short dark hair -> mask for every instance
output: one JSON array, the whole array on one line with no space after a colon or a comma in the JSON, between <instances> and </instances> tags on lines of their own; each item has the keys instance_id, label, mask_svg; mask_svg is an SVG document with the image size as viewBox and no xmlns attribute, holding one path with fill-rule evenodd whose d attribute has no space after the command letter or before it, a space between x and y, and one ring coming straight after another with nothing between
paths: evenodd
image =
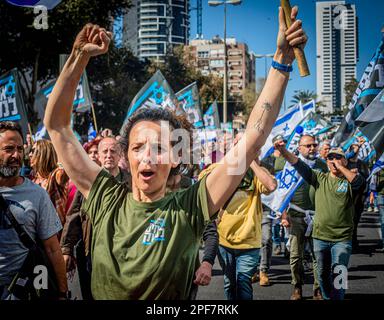
<instances>
[{"instance_id":1,"label":"short dark hair","mask_svg":"<svg viewBox=\"0 0 384 320\"><path fill-rule=\"evenodd\" d=\"M127 157L129 145L129 136L132 129L135 124L140 121L152 121L156 122L161 121L167 121L173 129L184 129L188 131L190 136L190 149L191 151L192 143L191 135L192 133L192 125L187 119L185 115L176 115L176 113L168 109L164 109L160 107L156 109L143 108L134 113L128 120L121 130L121 138L119 142L125 157L127 161ZM175 168L171 169L170 175L176 175L183 171L186 165L184 164L180 164Z\"/></svg>"},{"instance_id":2,"label":"short dark hair","mask_svg":"<svg viewBox=\"0 0 384 320\"><path fill-rule=\"evenodd\" d=\"M17 122L9 121L0 121L0 133L2 133L9 130L12 131L17 131L23 139L24 139L21 127Z\"/></svg>"}]
</instances>

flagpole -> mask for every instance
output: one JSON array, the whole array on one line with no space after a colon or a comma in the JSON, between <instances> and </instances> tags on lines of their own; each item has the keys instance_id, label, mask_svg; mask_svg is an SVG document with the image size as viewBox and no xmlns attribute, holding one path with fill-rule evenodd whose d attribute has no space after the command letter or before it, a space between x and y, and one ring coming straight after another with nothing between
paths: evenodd
<instances>
[{"instance_id":1,"label":"flagpole","mask_svg":"<svg viewBox=\"0 0 384 320\"><path fill-rule=\"evenodd\" d=\"M28 130L31 137L32 142L34 142L33 139L33 135L31 127L29 121L28 124Z\"/></svg>"},{"instance_id":2,"label":"flagpole","mask_svg":"<svg viewBox=\"0 0 384 320\"><path fill-rule=\"evenodd\" d=\"M97 134L98 130L96 118L94 107L93 103L91 101L91 107L93 118L95 129Z\"/></svg>"}]
</instances>

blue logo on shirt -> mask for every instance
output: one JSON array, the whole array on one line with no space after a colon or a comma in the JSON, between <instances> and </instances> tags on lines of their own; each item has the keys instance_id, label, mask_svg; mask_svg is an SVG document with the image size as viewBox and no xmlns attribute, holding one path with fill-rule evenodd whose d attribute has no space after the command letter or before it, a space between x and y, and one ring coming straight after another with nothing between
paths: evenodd
<instances>
[{"instance_id":1,"label":"blue logo on shirt","mask_svg":"<svg viewBox=\"0 0 384 320\"><path fill-rule=\"evenodd\" d=\"M151 220L149 226L144 233L143 242L144 245L151 245L152 243L165 240L165 221L163 218L159 218L155 220Z\"/></svg>"},{"instance_id":2,"label":"blue logo on shirt","mask_svg":"<svg viewBox=\"0 0 384 320\"><path fill-rule=\"evenodd\" d=\"M346 193L348 189L348 185L347 181L342 181L344 182L339 182L338 187L336 191L338 193Z\"/></svg>"}]
</instances>

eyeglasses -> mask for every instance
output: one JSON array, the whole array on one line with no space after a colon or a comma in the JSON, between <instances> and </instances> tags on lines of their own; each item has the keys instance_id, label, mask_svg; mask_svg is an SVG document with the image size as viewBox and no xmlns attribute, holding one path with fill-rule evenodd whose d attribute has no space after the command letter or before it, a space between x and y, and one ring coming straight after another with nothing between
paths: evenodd
<instances>
[{"instance_id":1,"label":"eyeglasses","mask_svg":"<svg viewBox=\"0 0 384 320\"><path fill-rule=\"evenodd\" d=\"M337 159L335 160L340 160L344 157L342 155L336 154L330 154L332 155L328 155L327 160L332 160Z\"/></svg>"},{"instance_id":2,"label":"eyeglasses","mask_svg":"<svg viewBox=\"0 0 384 320\"><path fill-rule=\"evenodd\" d=\"M318 144L316 143L314 143L312 144L301 145L299 146L303 146L309 149L312 145L313 148L317 148L318 146Z\"/></svg>"}]
</instances>

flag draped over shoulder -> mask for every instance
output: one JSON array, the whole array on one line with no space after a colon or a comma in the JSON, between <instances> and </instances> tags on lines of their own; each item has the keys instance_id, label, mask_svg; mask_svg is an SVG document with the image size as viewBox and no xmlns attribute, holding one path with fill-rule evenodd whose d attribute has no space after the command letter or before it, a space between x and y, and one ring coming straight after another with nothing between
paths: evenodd
<instances>
[{"instance_id":1,"label":"flag draped over shoulder","mask_svg":"<svg viewBox=\"0 0 384 320\"><path fill-rule=\"evenodd\" d=\"M261 159L268 157L274 151L272 140L275 136L280 135L287 139L288 139L291 134L296 127L308 113L315 109L315 101L312 100L304 105L298 104L289 109L283 114L279 116L274 125L270 134L261 150Z\"/></svg>"},{"instance_id":2,"label":"flag draped over shoulder","mask_svg":"<svg viewBox=\"0 0 384 320\"><path fill-rule=\"evenodd\" d=\"M340 145L354 134L356 127L356 120L381 91L384 87L384 64L384 36L374 55L364 73L360 81L357 89L349 106L349 112L343 120L332 142L333 145Z\"/></svg>"},{"instance_id":3,"label":"flag draped over shoulder","mask_svg":"<svg viewBox=\"0 0 384 320\"><path fill-rule=\"evenodd\" d=\"M198 87L196 81L188 86L176 93L176 97L178 102L178 108L182 108L186 112L189 122L197 129L203 128L203 121L201 113L200 102Z\"/></svg>"},{"instance_id":4,"label":"flag draped over shoulder","mask_svg":"<svg viewBox=\"0 0 384 320\"><path fill-rule=\"evenodd\" d=\"M0 76L0 121L15 121L19 123L22 128L24 136L28 131L28 120L24 102L22 96L21 87L18 76L17 69L14 69Z\"/></svg>"},{"instance_id":5,"label":"flag draped over shoulder","mask_svg":"<svg viewBox=\"0 0 384 320\"><path fill-rule=\"evenodd\" d=\"M384 89L381 92L356 120L356 124L360 131L367 137L374 147L376 151L377 155L381 156L384 152Z\"/></svg>"},{"instance_id":6,"label":"flag draped over shoulder","mask_svg":"<svg viewBox=\"0 0 384 320\"><path fill-rule=\"evenodd\" d=\"M28 7L43 6L47 7L48 10L50 10L57 6L62 0L5 0L9 3L13 5L24 7Z\"/></svg>"},{"instance_id":7,"label":"flag draped over shoulder","mask_svg":"<svg viewBox=\"0 0 384 320\"><path fill-rule=\"evenodd\" d=\"M204 125L207 130L215 130L220 128L220 122L218 110L217 105L217 101L214 101L209 107L205 113L203 117Z\"/></svg>"}]
</instances>

